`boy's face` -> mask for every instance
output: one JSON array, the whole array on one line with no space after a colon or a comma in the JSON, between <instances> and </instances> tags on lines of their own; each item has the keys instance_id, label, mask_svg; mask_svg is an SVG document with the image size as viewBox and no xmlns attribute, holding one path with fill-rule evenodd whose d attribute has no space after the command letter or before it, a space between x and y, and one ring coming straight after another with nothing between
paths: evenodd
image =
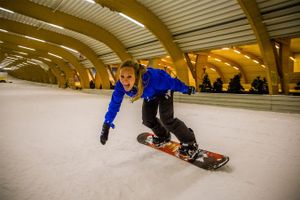
<instances>
[{"instance_id":1,"label":"boy's face","mask_svg":"<svg viewBox=\"0 0 300 200\"><path fill-rule=\"evenodd\" d=\"M130 67L124 67L120 70L120 74L119 79L123 86L126 92L130 91L132 89L135 83L135 73L134 68Z\"/></svg>"}]
</instances>

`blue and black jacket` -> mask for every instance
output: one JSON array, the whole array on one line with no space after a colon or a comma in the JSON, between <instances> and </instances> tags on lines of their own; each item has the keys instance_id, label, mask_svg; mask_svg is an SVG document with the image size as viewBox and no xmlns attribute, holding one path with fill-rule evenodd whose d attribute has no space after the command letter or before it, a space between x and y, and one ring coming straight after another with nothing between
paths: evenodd
<instances>
[{"instance_id":1,"label":"blue and black jacket","mask_svg":"<svg viewBox=\"0 0 300 200\"><path fill-rule=\"evenodd\" d=\"M187 93L189 89L184 83L177 79L172 77L167 73L164 70L149 68L148 67L146 72L142 78L144 89L143 93L141 97L147 100L153 99L158 96L164 96L169 90L176 91L184 93ZM117 81L107 112L105 116L105 122L109 124L113 129L114 127L113 122L116 116L119 111L125 94L131 97L135 96L138 90L135 88L127 92L124 90L123 86L120 81Z\"/></svg>"}]
</instances>

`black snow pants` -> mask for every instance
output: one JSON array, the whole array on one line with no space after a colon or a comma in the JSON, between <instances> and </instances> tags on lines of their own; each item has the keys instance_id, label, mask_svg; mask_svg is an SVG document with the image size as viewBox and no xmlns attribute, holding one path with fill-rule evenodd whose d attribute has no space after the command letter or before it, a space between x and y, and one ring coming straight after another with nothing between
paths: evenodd
<instances>
[{"instance_id":1,"label":"black snow pants","mask_svg":"<svg viewBox=\"0 0 300 200\"><path fill-rule=\"evenodd\" d=\"M164 137L168 136L171 132L177 137L180 142L185 143L191 143L195 141L195 137L193 131L189 130L185 123L178 119L174 117L173 95L172 91L171 94L167 94L164 96L158 96L151 100L144 100L142 110L142 116L143 124L152 130L156 135L160 137ZM160 119L157 118L158 108L159 112Z\"/></svg>"}]
</instances>

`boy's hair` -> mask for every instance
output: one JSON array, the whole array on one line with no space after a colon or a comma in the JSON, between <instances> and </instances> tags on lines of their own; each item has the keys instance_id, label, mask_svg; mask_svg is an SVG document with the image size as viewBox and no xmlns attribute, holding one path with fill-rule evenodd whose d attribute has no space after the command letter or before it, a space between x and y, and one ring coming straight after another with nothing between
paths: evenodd
<instances>
[{"instance_id":1,"label":"boy's hair","mask_svg":"<svg viewBox=\"0 0 300 200\"><path fill-rule=\"evenodd\" d=\"M145 72L146 72L146 68L142 65L140 64L136 61L129 59L131 60L126 60L121 64L120 69L124 68L125 67L132 67L134 69L135 73L135 85L133 86L137 87L137 93L133 98L132 96L131 102L133 102L137 100L142 96L144 88L143 82L142 78Z\"/></svg>"}]
</instances>

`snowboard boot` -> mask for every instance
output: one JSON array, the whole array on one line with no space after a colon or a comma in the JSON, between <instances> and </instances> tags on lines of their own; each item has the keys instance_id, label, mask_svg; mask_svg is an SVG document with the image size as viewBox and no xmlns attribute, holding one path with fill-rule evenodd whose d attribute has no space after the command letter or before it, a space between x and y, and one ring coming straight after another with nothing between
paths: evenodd
<instances>
[{"instance_id":1,"label":"snowboard boot","mask_svg":"<svg viewBox=\"0 0 300 200\"><path fill-rule=\"evenodd\" d=\"M198 145L195 139L194 132L191 128L188 128L191 134L193 134L194 138L194 141L187 143L185 143L181 142L180 145L181 145L177 150L180 157L186 160L192 161L196 159L198 155Z\"/></svg>"},{"instance_id":2,"label":"snowboard boot","mask_svg":"<svg viewBox=\"0 0 300 200\"><path fill-rule=\"evenodd\" d=\"M179 156L185 160L193 161L197 157L198 153L198 145L195 140L194 142L188 143L180 143L181 145L178 149Z\"/></svg>"},{"instance_id":3,"label":"snowboard boot","mask_svg":"<svg viewBox=\"0 0 300 200\"><path fill-rule=\"evenodd\" d=\"M171 137L170 133L169 135L165 137L161 137L154 135L152 137L152 143L157 147L161 147L167 143L170 142L171 138Z\"/></svg>"}]
</instances>

